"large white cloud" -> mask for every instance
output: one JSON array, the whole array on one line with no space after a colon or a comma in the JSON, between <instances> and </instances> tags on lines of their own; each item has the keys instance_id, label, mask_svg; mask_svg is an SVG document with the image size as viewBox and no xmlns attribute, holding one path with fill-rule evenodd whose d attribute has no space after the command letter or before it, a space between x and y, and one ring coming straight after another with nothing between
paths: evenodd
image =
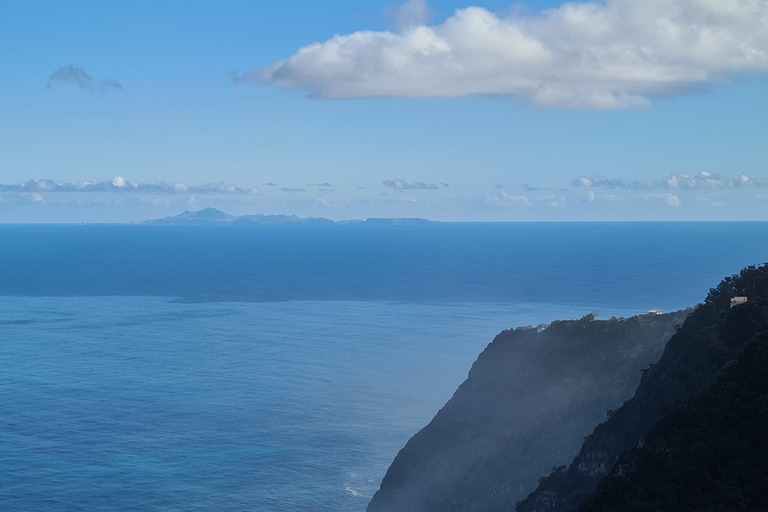
<instances>
[{"instance_id":1,"label":"large white cloud","mask_svg":"<svg viewBox=\"0 0 768 512\"><path fill-rule=\"evenodd\" d=\"M570 3L532 15L516 13L503 17L478 6L459 9L442 24L432 26L410 22L424 20L427 6L422 0L404 4L402 13L412 13L399 32L364 31L336 36L325 42L310 44L291 56L262 69L253 69L235 80L306 90L320 98L402 97L453 97L477 95L510 95L529 99L537 107L606 109L649 106L651 97L675 93L710 82L727 79L729 73L746 70L768 71L768 0L608 0L604 3Z\"/></svg>"}]
</instances>

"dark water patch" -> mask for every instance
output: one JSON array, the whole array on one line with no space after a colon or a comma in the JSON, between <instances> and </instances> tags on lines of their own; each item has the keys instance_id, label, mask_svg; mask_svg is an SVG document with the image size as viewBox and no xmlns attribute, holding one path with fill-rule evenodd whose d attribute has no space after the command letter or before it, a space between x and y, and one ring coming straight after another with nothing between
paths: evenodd
<instances>
[{"instance_id":1,"label":"dark water patch","mask_svg":"<svg viewBox=\"0 0 768 512\"><path fill-rule=\"evenodd\" d=\"M314 226L0 226L0 295L23 296L168 296L186 303L217 301L267 302L295 300L375 300L432 303L465 302L508 302L616 305L632 304L671 310L699 301L713 281L768 258L768 223L522 223L518 224L446 224L419 226L370 226L348 225Z\"/></svg>"}]
</instances>

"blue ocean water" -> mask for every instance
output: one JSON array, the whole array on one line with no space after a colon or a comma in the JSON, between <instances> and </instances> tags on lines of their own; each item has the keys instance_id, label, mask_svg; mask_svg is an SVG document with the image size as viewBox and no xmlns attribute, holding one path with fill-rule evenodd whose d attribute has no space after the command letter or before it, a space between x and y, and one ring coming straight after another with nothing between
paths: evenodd
<instances>
[{"instance_id":1,"label":"blue ocean water","mask_svg":"<svg viewBox=\"0 0 768 512\"><path fill-rule=\"evenodd\" d=\"M768 223L444 224L420 226L0 226L0 507L4 510L80 510L363 511L393 457L412 434L425 425L461 382L478 353L502 329L598 312L603 316L628 316L652 308L679 309L700 301L723 276L768 259Z\"/></svg>"}]
</instances>

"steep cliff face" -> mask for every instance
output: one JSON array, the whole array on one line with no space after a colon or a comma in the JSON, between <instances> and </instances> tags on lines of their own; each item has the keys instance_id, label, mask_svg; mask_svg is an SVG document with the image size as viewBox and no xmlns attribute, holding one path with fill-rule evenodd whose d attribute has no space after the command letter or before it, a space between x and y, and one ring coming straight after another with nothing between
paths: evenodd
<instances>
[{"instance_id":1,"label":"steep cliff face","mask_svg":"<svg viewBox=\"0 0 768 512\"><path fill-rule=\"evenodd\" d=\"M473 365L468 377L445 406L426 427L412 438L396 457L368 508L368 512L484 511L507 510L534 488L539 477L574 457L586 435L605 417L606 411L618 407L631 396L641 379L643 369L659 359L667 341L688 315L685 311L672 314L597 321L590 314L579 321L558 321L542 332L531 329L505 331L498 335Z\"/></svg>"},{"instance_id":2,"label":"steep cliff face","mask_svg":"<svg viewBox=\"0 0 768 512\"><path fill-rule=\"evenodd\" d=\"M568 468L561 467L540 481L538 488L517 506L518 512L570 512L580 506L595 490L599 481L614 467L623 451L636 447L644 434L660 419L665 409L674 406L677 401L684 400L709 387L726 364L739 356L748 342L768 329L768 264L761 267L749 267L739 274L726 279L716 288L711 291L704 304L688 317L682 327L669 342L660 361L647 371L633 398L617 410L586 439L581 450ZM749 303L730 308L730 299L735 296L749 296Z\"/></svg>"}]
</instances>

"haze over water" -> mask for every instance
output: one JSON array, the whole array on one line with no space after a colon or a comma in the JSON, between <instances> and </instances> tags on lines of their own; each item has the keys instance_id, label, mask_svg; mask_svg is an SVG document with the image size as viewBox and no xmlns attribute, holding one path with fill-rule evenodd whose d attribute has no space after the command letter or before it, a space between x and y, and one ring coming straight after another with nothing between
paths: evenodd
<instances>
[{"instance_id":1,"label":"haze over water","mask_svg":"<svg viewBox=\"0 0 768 512\"><path fill-rule=\"evenodd\" d=\"M0 501L8 510L169 510L362 511L397 451L450 397L480 351L500 330L562 318L577 318L596 309L605 317L683 308L701 301L710 287L746 265L764 262L768 253L768 224L760 223L447 224L420 226L0 226L0 404Z\"/></svg>"}]
</instances>

